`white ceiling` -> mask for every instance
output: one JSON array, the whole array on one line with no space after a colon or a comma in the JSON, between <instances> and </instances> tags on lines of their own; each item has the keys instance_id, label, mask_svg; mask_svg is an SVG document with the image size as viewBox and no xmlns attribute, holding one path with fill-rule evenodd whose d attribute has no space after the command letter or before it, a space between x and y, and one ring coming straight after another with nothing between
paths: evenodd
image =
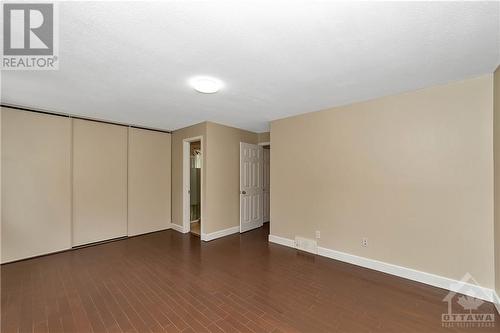
<instances>
[{"instance_id":1,"label":"white ceiling","mask_svg":"<svg viewBox=\"0 0 500 333\"><path fill-rule=\"evenodd\" d=\"M284 1L247 2L213 1L199 2L175 1L171 2L68 2L60 4L60 69L56 71L3 71L2 76L2 103L12 104L138 125L172 130L208 120L258 132L266 131L271 120L462 79L492 72L500 61L500 37L499 2L408 2L404 3ZM211 95L196 93L186 83L192 75L214 75L227 84L222 92Z\"/></svg>"}]
</instances>

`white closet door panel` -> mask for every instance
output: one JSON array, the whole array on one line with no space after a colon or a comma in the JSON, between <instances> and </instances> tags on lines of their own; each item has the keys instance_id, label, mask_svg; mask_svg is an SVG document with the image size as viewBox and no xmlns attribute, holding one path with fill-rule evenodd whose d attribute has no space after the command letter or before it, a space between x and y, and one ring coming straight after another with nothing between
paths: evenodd
<instances>
[{"instance_id":1,"label":"white closet door panel","mask_svg":"<svg viewBox=\"0 0 500 333\"><path fill-rule=\"evenodd\" d=\"M129 128L129 191L128 210L129 214L128 235L136 235L165 229L169 227L171 220L171 135L167 133L131 128Z\"/></svg>"},{"instance_id":2,"label":"white closet door panel","mask_svg":"<svg viewBox=\"0 0 500 333\"><path fill-rule=\"evenodd\" d=\"M127 236L127 127L90 121L74 119L73 124L73 246L75 246L125 236Z\"/></svg>"},{"instance_id":3,"label":"white closet door panel","mask_svg":"<svg viewBox=\"0 0 500 333\"><path fill-rule=\"evenodd\" d=\"M71 247L71 122L69 118L3 108L1 125L2 139L2 213L1 217L2 229L2 263L64 250Z\"/></svg>"}]
</instances>

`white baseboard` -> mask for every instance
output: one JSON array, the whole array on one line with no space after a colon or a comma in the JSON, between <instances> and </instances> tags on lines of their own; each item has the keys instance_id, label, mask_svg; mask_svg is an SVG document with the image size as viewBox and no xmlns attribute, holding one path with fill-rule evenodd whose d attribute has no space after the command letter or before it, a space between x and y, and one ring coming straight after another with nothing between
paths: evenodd
<instances>
[{"instance_id":1,"label":"white baseboard","mask_svg":"<svg viewBox=\"0 0 500 333\"><path fill-rule=\"evenodd\" d=\"M172 223L170 224L170 228L176 231L182 233L186 233L190 231L185 229L184 228L183 226Z\"/></svg>"},{"instance_id":2,"label":"white baseboard","mask_svg":"<svg viewBox=\"0 0 500 333\"><path fill-rule=\"evenodd\" d=\"M207 234L201 234L201 240L205 241L209 241L226 236L236 233L240 232L239 226L234 226L236 227L233 227ZM183 226L172 223L171 222L170 227L170 228L178 232L183 233L187 233L190 231L188 230L183 228Z\"/></svg>"},{"instance_id":3,"label":"white baseboard","mask_svg":"<svg viewBox=\"0 0 500 333\"><path fill-rule=\"evenodd\" d=\"M238 226L234 226L236 227L233 227L218 231L212 233L204 234L201 235L201 239L204 241L209 241L226 236L236 233L240 232L240 227Z\"/></svg>"},{"instance_id":4,"label":"white baseboard","mask_svg":"<svg viewBox=\"0 0 500 333\"><path fill-rule=\"evenodd\" d=\"M272 235L271 234L267 237L269 237L269 242L270 242L281 245L290 247L295 248L295 244L294 240L278 236Z\"/></svg>"},{"instance_id":5,"label":"white baseboard","mask_svg":"<svg viewBox=\"0 0 500 333\"><path fill-rule=\"evenodd\" d=\"M499 314L500 314L500 295L498 295L495 291L494 293L493 291L494 295L495 301L494 299L495 306Z\"/></svg>"},{"instance_id":6,"label":"white baseboard","mask_svg":"<svg viewBox=\"0 0 500 333\"><path fill-rule=\"evenodd\" d=\"M375 260L346 253L322 247L318 247L318 255L363 267L375 270L426 284L455 292L458 292L494 303L499 304L499 299L495 292L491 289L473 284L463 282L456 280L404 267ZM269 235L269 242L290 247L295 249L295 244L294 240L273 235ZM464 284L467 288L463 288Z\"/></svg>"}]
</instances>

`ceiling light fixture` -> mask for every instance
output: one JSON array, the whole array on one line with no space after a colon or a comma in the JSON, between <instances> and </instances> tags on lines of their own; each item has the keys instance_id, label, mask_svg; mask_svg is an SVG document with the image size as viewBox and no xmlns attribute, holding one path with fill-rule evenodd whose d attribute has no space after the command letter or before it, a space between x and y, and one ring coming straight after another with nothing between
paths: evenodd
<instances>
[{"instance_id":1,"label":"ceiling light fixture","mask_svg":"<svg viewBox=\"0 0 500 333\"><path fill-rule=\"evenodd\" d=\"M201 93L210 94L218 92L223 86L223 82L221 80L211 77L204 76L201 76L190 79L189 84L197 91Z\"/></svg>"}]
</instances>

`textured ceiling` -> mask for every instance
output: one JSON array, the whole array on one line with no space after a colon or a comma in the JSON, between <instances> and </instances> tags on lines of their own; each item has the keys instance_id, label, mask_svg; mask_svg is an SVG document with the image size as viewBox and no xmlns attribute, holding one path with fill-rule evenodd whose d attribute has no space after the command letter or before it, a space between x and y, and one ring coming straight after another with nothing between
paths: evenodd
<instances>
[{"instance_id":1,"label":"textured ceiling","mask_svg":"<svg viewBox=\"0 0 500 333\"><path fill-rule=\"evenodd\" d=\"M291 1L242 2L216 1L197 2L176 1L168 2L60 2L60 69L56 71L2 71L2 102L12 104L139 125L172 130L207 120L259 132L266 131L271 120L457 80L492 72L499 62L499 2L388 2L384 3ZM194 92L186 83L192 75L214 75L227 84L219 94L205 95Z\"/></svg>"}]
</instances>

